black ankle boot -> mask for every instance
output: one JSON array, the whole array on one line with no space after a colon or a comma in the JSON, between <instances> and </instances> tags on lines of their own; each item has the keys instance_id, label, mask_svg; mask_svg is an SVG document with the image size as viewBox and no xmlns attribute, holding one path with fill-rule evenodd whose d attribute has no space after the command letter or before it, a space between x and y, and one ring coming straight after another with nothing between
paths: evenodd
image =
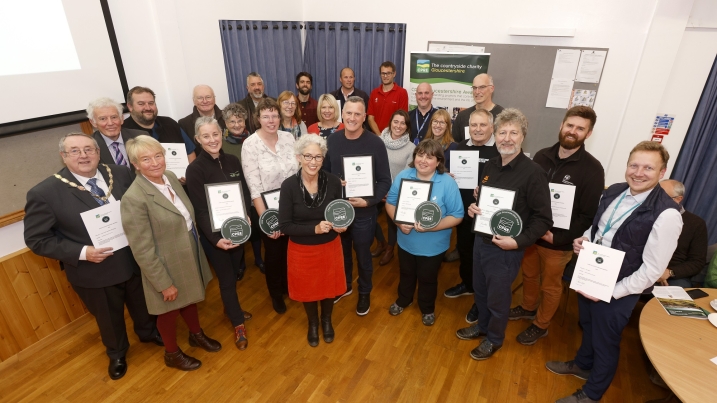
<instances>
[{"instance_id":1,"label":"black ankle boot","mask_svg":"<svg viewBox=\"0 0 717 403\"><path fill-rule=\"evenodd\" d=\"M319 322L318 311L318 307L316 302L306 302L302 305L304 305L307 315L308 319L308 331L307 338L308 342L311 347L316 347L319 343L319 336L318 332Z\"/></svg>"},{"instance_id":2,"label":"black ankle boot","mask_svg":"<svg viewBox=\"0 0 717 403\"><path fill-rule=\"evenodd\" d=\"M326 299L321 301L321 322L324 341L327 343L331 343L334 339L334 330L332 325L332 321L333 299Z\"/></svg>"}]
</instances>

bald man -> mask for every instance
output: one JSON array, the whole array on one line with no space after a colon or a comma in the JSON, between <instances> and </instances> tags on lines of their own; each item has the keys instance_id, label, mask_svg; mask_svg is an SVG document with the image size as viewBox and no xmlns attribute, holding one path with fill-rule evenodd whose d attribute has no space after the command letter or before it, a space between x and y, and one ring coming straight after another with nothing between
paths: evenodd
<instances>
[{"instance_id":1,"label":"bald man","mask_svg":"<svg viewBox=\"0 0 717 403\"><path fill-rule=\"evenodd\" d=\"M410 124L410 139L417 145L425 136L429 126L429 123L433 114L437 109L432 105L432 101L434 92L430 84L424 82L419 84L416 89L415 96L417 104L416 108L409 112Z\"/></svg>"},{"instance_id":2,"label":"bald man","mask_svg":"<svg viewBox=\"0 0 717 403\"><path fill-rule=\"evenodd\" d=\"M475 105L460 112L457 116L453 124L452 133L455 141L459 143L469 138L468 131L469 121L471 113L477 109L484 109L492 113L494 121L498 114L503 111L503 107L493 102L492 97L494 90L493 78L489 75L484 73L476 76L473 81L472 86L472 94L474 99Z\"/></svg>"},{"instance_id":3,"label":"bald man","mask_svg":"<svg viewBox=\"0 0 717 403\"><path fill-rule=\"evenodd\" d=\"M189 137L190 139L194 139L195 134L194 126L196 119L202 116L210 116L215 118L221 127L222 131L226 129L226 125L223 119L221 109L215 105L215 95L213 89L207 85L201 85L194 86L192 97L194 105L192 113L181 119L178 122L180 126ZM196 155L200 154L202 150L201 146L194 140L196 147L195 151Z\"/></svg>"}]
</instances>

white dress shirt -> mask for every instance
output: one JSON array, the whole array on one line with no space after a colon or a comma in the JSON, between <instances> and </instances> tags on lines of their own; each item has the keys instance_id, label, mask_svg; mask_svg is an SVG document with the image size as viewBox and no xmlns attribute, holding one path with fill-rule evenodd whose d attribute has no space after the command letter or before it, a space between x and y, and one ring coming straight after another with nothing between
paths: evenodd
<instances>
[{"instance_id":1,"label":"white dress shirt","mask_svg":"<svg viewBox=\"0 0 717 403\"><path fill-rule=\"evenodd\" d=\"M113 202L117 200L109 192L109 188L103 177L99 171L99 167L95 175L92 177L85 177L80 175L73 172L72 173L76 179L78 184L85 187L89 192L90 188L87 184L88 181L93 178L97 179L95 184L101 189L102 189L105 195L109 195L108 202ZM86 255L86 251L89 245L85 245L82 249L80 255L79 260L87 260ZM98 207L100 206L98 202Z\"/></svg>"},{"instance_id":2,"label":"white dress shirt","mask_svg":"<svg viewBox=\"0 0 717 403\"><path fill-rule=\"evenodd\" d=\"M164 183L165 184L158 184L148 180L151 184L155 186L177 209L181 213L184 218L186 222L187 230L191 231L193 227L193 223L191 217L191 215L181 199L177 196L177 192L173 189L166 176L164 174L162 178Z\"/></svg>"},{"instance_id":3,"label":"white dress shirt","mask_svg":"<svg viewBox=\"0 0 717 403\"><path fill-rule=\"evenodd\" d=\"M632 274L624 278L617 283L613 292L613 298L618 299L631 294L639 294L654 284L664 272L677 246L677 242L682 229L683 224L680 212L676 209L669 208L660 214L653 225L642 254L643 264ZM600 218L596 235L596 240L602 238L602 245L610 247L615 234L622 224L637 208L633 209L629 214L617 221L622 215L636 205L642 203L654 189L633 196L629 188L624 192L625 198L620 195L612 201ZM611 215L613 216L612 225L609 231L603 235L603 231ZM584 234L591 242L596 241L590 237L592 225ZM615 210L618 201L620 203Z\"/></svg>"}]
</instances>

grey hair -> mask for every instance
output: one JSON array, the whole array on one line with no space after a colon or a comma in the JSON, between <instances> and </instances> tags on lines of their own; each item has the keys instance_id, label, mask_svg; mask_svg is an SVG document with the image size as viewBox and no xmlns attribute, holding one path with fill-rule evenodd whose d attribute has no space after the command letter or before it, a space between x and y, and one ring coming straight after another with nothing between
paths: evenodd
<instances>
[{"instance_id":1,"label":"grey hair","mask_svg":"<svg viewBox=\"0 0 717 403\"><path fill-rule=\"evenodd\" d=\"M494 127L497 134L501 126L508 124L515 124L520 127L521 130L524 137L528 136L527 135L528 127L528 121L524 114L519 110L515 108L507 108L502 111L496 118Z\"/></svg>"},{"instance_id":2,"label":"grey hair","mask_svg":"<svg viewBox=\"0 0 717 403\"><path fill-rule=\"evenodd\" d=\"M673 185L673 189L675 194L674 197L680 197L680 196L684 197L685 191L685 187L683 183L679 181L672 179L668 179L661 181L663 182L667 182L672 184Z\"/></svg>"},{"instance_id":3,"label":"grey hair","mask_svg":"<svg viewBox=\"0 0 717 403\"><path fill-rule=\"evenodd\" d=\"M248 116L246 109L242 105L238 103L232 103L226 106L222 111L222 115L225 122L229 120L234 116L236 116L246 120Z\"/></svg>"},{"instance_id":4,"label":"grey hair","mask_svg":"<svg viewBox=\"0 0 717 403\"><path fill-rule=\"evenodd\" d=\"M494 125L494 118L492 114L487 110L483 108L479 108L470 113L469 120L474 116L482 115L486 117L487 117L488 120L490 125Z\"/></svg>"},{"instance_id":5,"label":"grey hair","mask_svg":"<svg viewBox=\"0 0 717 403\"><path fill-rule=\"evenodd\" d=\"M483 75L487 76L490 85L494 85L493 77L487 73L481 73L476 76L476 78L481 75Z\"/></svg>"},{"instance_id":6,"label":"grey hair","mask_svg":"<svg viewBox=\"0 0 717 403\"><path fill-rule=\"evenodd\" d=\"M318 135L314 134L305 134L300 137L294 144L294 150L296 155L302 155L305 149L309 146L313 144L318 145L321 151L323 156L326 156L328 150L327 149L326 140L322 137Z\"/></svg>"},{"instance_id":7,"label":"grey hair","mask_svg":"<svg viewBox=\"0 0 717 403\"><path fill-rule=\"evenodd\" d=\"M197 118L194 125L195 133L194 138L197 139L199 138L199 130L202 126L209 125L215 125L221 134L222 130L220 126L219 126L218 122L214 117L208 116L202 116Z\"/></svg>"},{"instance_id":8,"label":"grey hair","mask_svg":"<svg viewBox=\"0 0 717 403\"><path fill-rule=\"evenodd\" d=\"M139 157L142 153L147 152L162 153L160 154L165 155L166 151L159 141L148 135L140 135L126 142L125 146L128 157L131 163L135 164L139 162Z\"/></svg>"},{"instance_id":9,"label":"grey hair","mask_svg":"<svg viewBox=\"0 0 717 403\"><path fill-rule=\"evenodd\" d=\"M65 152L65 149L64 144L66 139L70 137L78 136L82 136L89 139L93 142L95 149L99 149L99 147L97 141L91 136L84 133L76 132L71 132L61 137L59 141L59 151L61 152Z\"/></svg>"},{"instance_id":10,"label":"grey hair","mask_svg":"<svg viewBox=\"0 0 717 403\"><path fill-rule=\"evenodd\" d=\"M357 96L351 96L346 99L346 104L351 103L359 103L363 105L364 107L364 109L366 109L366 105L364 101L361 97Z\"/></svg>"},{"instance_id":11,"label":"grey hair","mask_svg":"<svg viewBox=\"0 0 717 403\"><path fill-rule=\"evenodd\" d=\"M262 84L263 83L263 79L259 73L254 72L250 72L247 77L246 83L249 84L249 79L252 77L258 78L262 80Z\"/></svg>"},{"instance_id":12,"label":"grey hair","mask_svg":"<svg viewBox=\"0 0 717 403\"><path fill-rule=\"evenodd\" d=\"M88 119L94 121L94 113L95 109L107 107L113 107L117 109L119 116L123 116L123 106L119 103L107 97L103 97L94 100L90 102L86 110L87 115Z\"/></svg>"}]
</instances>

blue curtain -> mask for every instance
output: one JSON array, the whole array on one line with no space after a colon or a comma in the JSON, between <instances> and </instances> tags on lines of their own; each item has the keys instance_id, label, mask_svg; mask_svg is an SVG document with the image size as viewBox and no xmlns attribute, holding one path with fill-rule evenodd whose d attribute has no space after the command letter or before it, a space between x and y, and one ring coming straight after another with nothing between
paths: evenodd
<instances>
[{"instance_id":1,"label":"blue curtain","mask_svg":"<svg viewBox=\"0 0 717 403\"><path fill-rule=\"evenodd\" d=\"M265 93L270 96L276 98L280 92L287 90L295 91L295 77L302 67L301 23L288 21L276 21L220 20L219 22L229 93L230 102L236 102L247 96L246 77L251 72L258 72L262 77L265 84Z\"/></svg>"},{"instance_id":2,"label":"blue curtain","mask_svg":"<svg viewBox=\"0 0 717 403\"><path fill-rule=\"evenodd\" d=\"M322 94L336 90L340 86L339 77L340 70L345 67L350 67L356 72L356 87L370 94L371 90L381 84L379 69L380 64L385 61L392 61L397 67L395 81L402 86L403 82L402 78L405 54L406 24L388 23L311 22L310 22L306 22L306 40L304 53L303 70L311 73L314 78L312 96L316 99Z\"/></svg>"},{"instance_id":3,"label":"blue curtain","mask_svg":"<svg viewBox=\"0 0 717 403\"><path fill-rule=\"evenodd\" d=\"M690 211L705 219L709 233L709 244L717 243L717 202L717 182L714 178L714 174L717 170L717 58L713 65L678 157L671 177L684 183L686 189L684 207Z\"/></svg>"}]
</instances>

